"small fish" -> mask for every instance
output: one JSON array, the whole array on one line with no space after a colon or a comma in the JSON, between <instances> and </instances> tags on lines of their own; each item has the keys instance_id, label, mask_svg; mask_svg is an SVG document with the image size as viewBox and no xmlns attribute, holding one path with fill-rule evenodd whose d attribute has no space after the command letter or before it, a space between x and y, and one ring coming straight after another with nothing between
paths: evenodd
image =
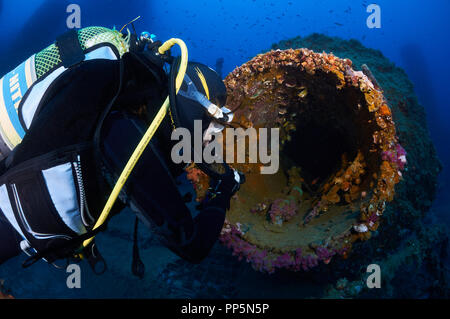
<instances>
[{"instance_id":1,"label":"small fish","mask_svg":"<svg viewBox=\"0 0 450 319\"><path fill-rule=\"evenodd\" d=\"M311 185L314 185L318 182L319 178L314 179L311 183Z\"/></svg>"}]
</instances>

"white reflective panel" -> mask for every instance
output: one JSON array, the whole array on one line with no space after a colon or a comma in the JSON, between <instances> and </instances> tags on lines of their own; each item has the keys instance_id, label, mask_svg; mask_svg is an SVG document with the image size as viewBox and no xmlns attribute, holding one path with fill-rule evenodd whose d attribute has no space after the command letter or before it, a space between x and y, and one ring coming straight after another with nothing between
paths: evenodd
<instances>
[{"instance_id":1,"label":"white reflective panel","mask_svg":"<svg viewBox=\"0 0 450 319\"><path fill-rule=\"evenodd\" d=\"M9 222L20 235L25 239L25 237L17 222L13 212L12 206L11 206L7 190L6 185L2 185L1 187L0 185L0 207L3 213Z\"/></svg>"},{"instance_id":2,"label":"white reflective panel","mask_svg":"<svg viewBox=\"0 0 450 319\"><path fill-rule=\"evenodd\" d=\"M66 163L55 167L42 171L48 190L55 207L65 224L75 232L79 234L87 232L82 222L79 210L77 198L77 193L73 176L71 163Z\"/></svg>"},{"instance_id":3,"label":"white reflective panel","mask_svg":"<svg viewBox=\"0 0 450 319\"><path fill-rule=\"evenodd\" d=\"M85 56L85 60L101 59L116 60L117 60L117 56L115 55L113 50L108 46L104 46L86 54Z\"/></svg>"}]
</instances>

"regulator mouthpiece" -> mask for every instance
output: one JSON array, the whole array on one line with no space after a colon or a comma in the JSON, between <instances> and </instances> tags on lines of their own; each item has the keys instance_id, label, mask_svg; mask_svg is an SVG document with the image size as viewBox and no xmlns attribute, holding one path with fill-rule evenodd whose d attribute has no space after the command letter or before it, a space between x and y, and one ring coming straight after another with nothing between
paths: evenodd
<instances>
[{"instance_id":1,"label":"regulator mouthpiece","mask_svg":"<svg viewBox=\"0 0 450 319\"><path fill-rule=\"evenodd\" d=\"M140 37L140 41L142 41L148 43L153 43L156 39L156 35L154 34L150 34L149 32L145 31L141 33Z\"/></svg>"}]
</instances>

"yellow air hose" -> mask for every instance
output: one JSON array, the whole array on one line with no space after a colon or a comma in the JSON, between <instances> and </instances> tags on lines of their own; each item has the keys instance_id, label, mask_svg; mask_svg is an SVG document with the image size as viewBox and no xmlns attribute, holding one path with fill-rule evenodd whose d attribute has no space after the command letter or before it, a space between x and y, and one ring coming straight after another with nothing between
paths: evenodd
<instances>
[{"instance_id":1,"label":"yellow air hose","mask_svg":"<svg viewBox=\"0 0 450 319\"><path fill-rule=\"evenodd\" d=\"M166 115L169 107L169 95L165 100L154 119L137 146L119 177L105 205L99 218L94 226L93 230L94 230L101 226L106 220L119 194L139 159ZM188 59L188 52L185 44L181 39L173 38L164 43L159 49L159 53L163 54L176 44L180 45L181 51L181 62L176 79L176 92L177 94L183 82L187 67ZM83 247L87 247L91 243L94 238L94 236L83 242Z\"/></svg>"}]
</instances>

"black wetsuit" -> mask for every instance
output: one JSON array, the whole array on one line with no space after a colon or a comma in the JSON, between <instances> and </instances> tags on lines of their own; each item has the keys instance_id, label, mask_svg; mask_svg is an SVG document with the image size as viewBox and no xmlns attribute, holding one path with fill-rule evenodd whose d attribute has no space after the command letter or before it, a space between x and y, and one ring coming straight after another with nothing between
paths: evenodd
<instances>
[{"instance_id":1,"label":"black wetsuit","mask_svg":"<svg viewBox=\"0 0 450 319\"><path fill-rule=\"evenodd\" d=\"M176 190L175 182L166 170L174 171L167 159L167 152L162 153L159 149L164 149L158 139L154 139L144 153L132 173L127 183L127 192L139 207L143 215L157 225L164 223L165 218L176 219L190 214L189 209L185 206L180 194ZM178 237L167 243L169 248L184 259L193 262L199 262L206 257L217 239L224 223L226 209L229 204L230 194L223 193L203 203L202 208L192 221L178 220L185 232L187 241L183 243ZM112 169L118 172L124 167L131 153L142 136L142 131L145 127L145 123L134 117L126 116L119 112L113 112L105 122L105 131L103 144L105 160L112 165ZM0 210L0 264L20 253L20 245L21 237L7 220Z\"/></svg>"},{"instance_id":2,"label":"black wetsuit","mask_svg":"<svg viewBox=\"0 0 450 319\"><path fill-rule=\"evenodd\" d=\"M180 256L192 262L199 262L207 255L217 239L223 226L226 211L232 192L223 191L212 200L203 203L203 207L197 216L193 219L180 194L172 177L177 175L170 159L170 137L164 127L168 123L167 119L158 130L157 134L145 151L128 180L126 186L127 193L140 210L141 216L160 226L169 220L167 246ZM16 151L14 156L13 165L68 144L67 135L74 136L77 143L86 139L91 132L96 118L91 116L110 101L116 92L116 87L119 82L117 61L100 60L95 62L87 61L69 71L57 85L53 85L51 94L46 95L46 102L29 131ZM161 104L160 96L167 96L166 79L158 84L150 80L147 70L130 57L124 56L125 74L123 80L124 88L116 103L115 112L111 113L105 121L102 138L105 162L109 163L111 171L116 173L115 179L122 170L149 123L132 118L123 107L138 106L153 100L154 107L148 109L155 112ZM19 243L21 239L0 211L0 263L20 253ZM100 211L104 203L97 192L93 191L86 196L90 208L97 206L95 211ZM5 173L3 160L0 164L0 173Z\"/></svg>"},{"instance_id":3,"label":"black wetsuit","mask_svg":"<svg viewBox=\"0 0 450 319\"><path fill-rule=\"evenodd\" d=\"M170 152L170 143L166 137L161 141L161 134L151 141L131 174L127 183L127 191L143 213L155 223L161 225L165 219L170 219L179 225L185 231L187 243L183 244L180 238L167 244L169 248L182 257L192 262L199 262L205 258L216 241L224 224L226 210L230 199L231 194L224 192L211 199L203 202L200 210L191 222L191 214L177 188L174 176L183 171L171 163ZM120 111L110 115L105 123L103 140L105 161L111 164L110 170L118 172L125 165L135 147L141 138L146 128L145 123L134 117L123 115Z\"/></svg>"}]
</instances>

